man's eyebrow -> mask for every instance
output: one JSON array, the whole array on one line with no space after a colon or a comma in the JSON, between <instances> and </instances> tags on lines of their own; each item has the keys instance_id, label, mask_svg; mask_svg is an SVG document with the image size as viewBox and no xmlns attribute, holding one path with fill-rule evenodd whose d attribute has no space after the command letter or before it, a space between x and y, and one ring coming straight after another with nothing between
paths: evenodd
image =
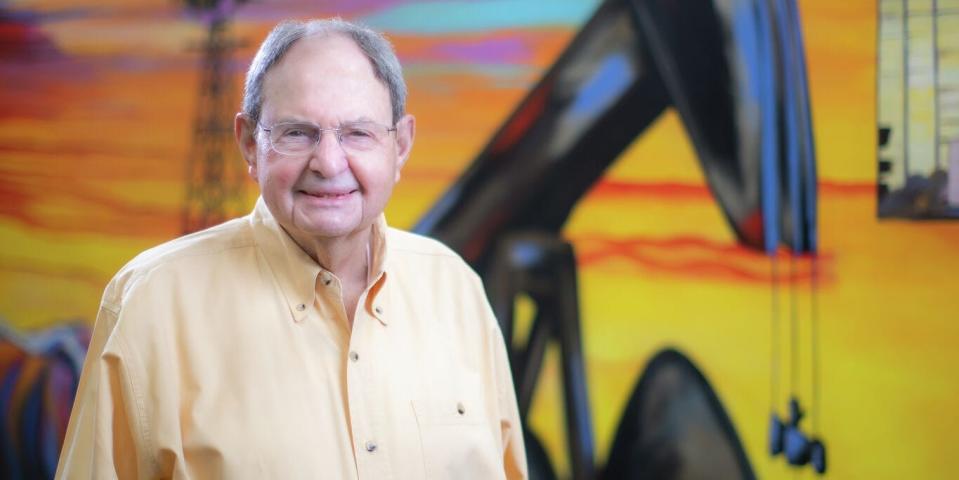
<instances>
[{"instance_id":1,"label":"man's eyebrow","mask_svg":"<svg viewBox=\"0 0 959 480\"><path fill-rule=\"evenodd\" d=\"M281 117L276 120L274 124L291 123L296 123L301 124L303 123L308 124L312 123L301 118L291 117Z\"/></svg>"},{"instance_id":2,"label":"man's eyebrow","mask_svg":"<svg viewBox=\"0 0 959 480\"><path fill-rule=\"evenodd\" d=\"M303 125L323 126L299 117L281 117L274 121L272 125L288 124L293 123ZM374 123L378 124L381 122L378 122L372 118L365 115L359 115L361 116L341 122L336 126L351 125L355 125L363 123Z\"/></svg>"},{"instance_id":3,"label":"man's eyebrow","mask_svg":"<svg viewBox=\"0 0 959 480\"><path fill-rule=\"evenodd\" d=\"M297 117L279 117L272 125L285 124L295 124L318 125L313 122ZM380 123L372 118L364 115L348 120L343 121L338 125L350 125L364 123Z\"/></svg>"},{"instance_id":4,"label":"man's eyebrow","mask_svg":"<svg viewBox=\"0 0 959 480\"><path fill-rule=\"evenodd\" d=\"M360 117L350 120L343 122L343 124L369 123L376 123L376 121L369 117L365 116L360 116Z\"/></svg>"}]
</instances>

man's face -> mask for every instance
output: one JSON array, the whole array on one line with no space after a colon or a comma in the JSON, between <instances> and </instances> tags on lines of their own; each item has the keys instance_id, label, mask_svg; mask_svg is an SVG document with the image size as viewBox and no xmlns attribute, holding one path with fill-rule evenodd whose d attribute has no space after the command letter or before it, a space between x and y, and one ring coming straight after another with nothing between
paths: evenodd
<instances>
[{"instance_id":1,"label":"man's face","mask_svg":"<svg viewBox=\"0 0 959 480\"><path fill-rule=\"evenodd\" d=\"M396 132L387 132L380 147L357 153L347 153L339 144L333 132L322 133L318 144L311 151L298 155L285 155L272 150L267 132L255 128L245 116L238 115L236 128L238 141L249 166L249 173L258 183L265 202L280 225L301 243L336 238L350 238L365 231L383 210L400 175L400 169L408 157L413 138L414 120L409 114L398 122ZM265 76L260 125L268 129L277 124L291 122L309 123L328 128L360 122L372 122L392 127L391 103L388 88L375 78L372 64L351 39L338 35L306 37L298 41Z\"/></svg>"}]
</instances>

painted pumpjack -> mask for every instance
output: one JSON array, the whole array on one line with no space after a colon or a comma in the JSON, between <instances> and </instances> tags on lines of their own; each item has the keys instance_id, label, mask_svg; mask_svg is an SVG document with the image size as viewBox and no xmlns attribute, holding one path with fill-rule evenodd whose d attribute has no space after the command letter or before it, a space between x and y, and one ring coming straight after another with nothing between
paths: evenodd
<instances>
[{"instance_id":1,"label":"painted pumpjack","mask_svg":"<svg viewBox=\"0 0 959 480\"><path fill-rule=\"evenodd\" d=\"M679 351L666 349L649 361L625 409L605 465L594 465L594 445L581 339L575 253L560 232L576 204L626 148L668 108L675 108L695 149L710 190L741 245L767 253L774 271L781 244L796 261L816 258L816 168L802 38L795 0L689 0L606 0L455 183L424 216L414 230L439 239L461 254L484 278L488 294L507 342L521 416L525 424L548 342L558 342L561 360L569 461L573 479L668 478L752 478L756 477L733 425L712 388L691 361ZM794 388L788 422L778 417L778 338L773 343L770 455L783 454L791 465L811 464L820 474L826 469L824 443L800 430L801 409ZM532 479L556 478L549 457L528 425L524 425ZM536 310L525 345L514 346L514 304L521 294L533 300ZM694 429L701 449L683 448ZM771 326L778 333L778 312L774 309ZM773 274L773 298L779 291Z\"/></svg>"}]
</instances>

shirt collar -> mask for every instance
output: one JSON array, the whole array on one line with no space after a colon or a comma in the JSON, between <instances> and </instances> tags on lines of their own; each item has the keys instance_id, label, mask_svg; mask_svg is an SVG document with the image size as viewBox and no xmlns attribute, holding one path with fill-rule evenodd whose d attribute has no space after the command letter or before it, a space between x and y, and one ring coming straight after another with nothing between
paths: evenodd
<instances>
[{"instance_id":1,"label":"shirt collar","mask_svg":"<svg viewBox=\"0 0 959 480\"><path fill-rule=\"evenodd\" d=\"M301 248L277 222L261 196L249 217L255 241L265 256L289 307L292 316L297 323L304 319L314 304L319 274L327 272ZM384 316L376 311L377 302L376 298L386 279L386 263L387 251L386 236L387 226L385 217L382 213L372 226L372 236L370 250L371 273L369 294L363 306L375 317L385 324Z\"/></svg>"}]
</instances>

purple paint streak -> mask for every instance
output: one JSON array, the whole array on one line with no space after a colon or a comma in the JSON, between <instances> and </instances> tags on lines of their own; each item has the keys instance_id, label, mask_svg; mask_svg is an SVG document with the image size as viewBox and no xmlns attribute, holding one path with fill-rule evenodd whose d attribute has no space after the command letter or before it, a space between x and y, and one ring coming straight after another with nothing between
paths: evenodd
<instances>
[{"instance_id":1,"label":"purple paint streak","mask_svg":"<svg viewBox=\"0 0 959 480\"><path fill-rule=\"evenodd\" d=\"M410 0L353 0L346 2L339 0L314 1L306 0L286 0L267 3L257 2L248 3L237 9L235 13L235 18L246 21L254 21L275 22L285 19L297 19L324 18L334 16L341 16L347 20L383 9L406 3L415 3Z\"/></svg>"},{"instance_id":2,"label":"purple paint streak","mask_svg":"<svg viewBox=\"0 0 959 480\"><path fill-rule=\"evenodd\" d=\"M528 61L531 54L529 47L519 38L500 38L467 43L444 43L436 46L431 53L437 56L437 60L451 61L471 63L522 63Z\"/></svg>"}]
</instances>

